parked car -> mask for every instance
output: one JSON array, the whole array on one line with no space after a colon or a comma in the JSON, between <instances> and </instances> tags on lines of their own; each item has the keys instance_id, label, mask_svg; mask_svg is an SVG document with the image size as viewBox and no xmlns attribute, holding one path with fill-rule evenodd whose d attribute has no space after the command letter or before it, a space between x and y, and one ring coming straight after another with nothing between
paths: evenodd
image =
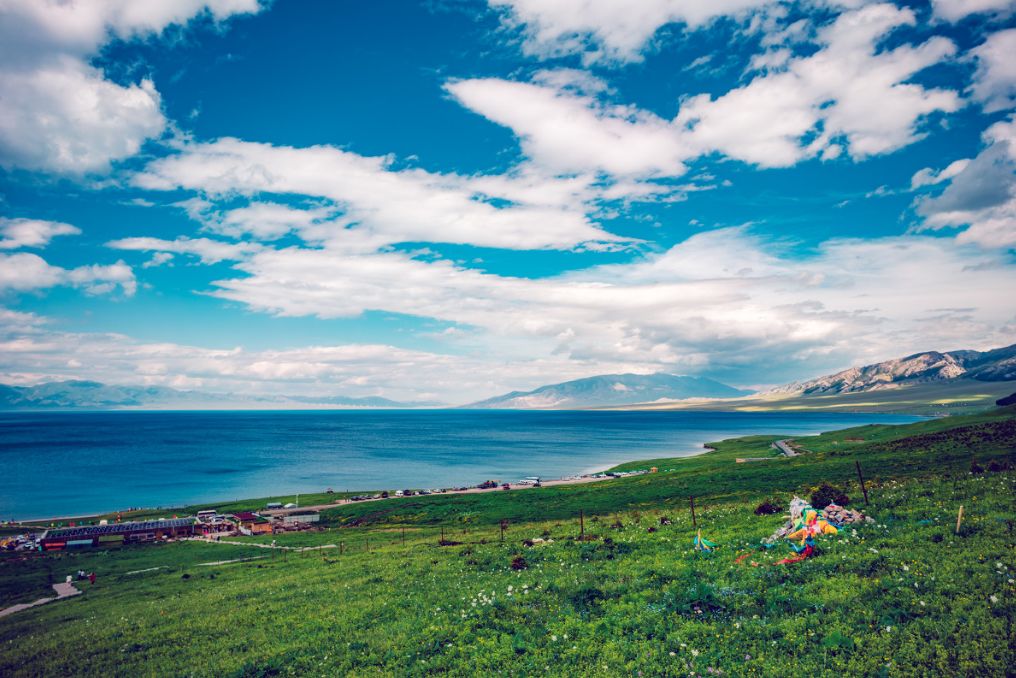
<instances>
[{"instance_id":1,"label":"parked car","mask_svg":"<svg viewBox=\"0 0 1016 678\"><path fill-rule=\"evenodd\" d=\"M503 483L501 486L502 489L506 491L511 489L511 487L509 483Z\"/></svg>"}]
</instances>

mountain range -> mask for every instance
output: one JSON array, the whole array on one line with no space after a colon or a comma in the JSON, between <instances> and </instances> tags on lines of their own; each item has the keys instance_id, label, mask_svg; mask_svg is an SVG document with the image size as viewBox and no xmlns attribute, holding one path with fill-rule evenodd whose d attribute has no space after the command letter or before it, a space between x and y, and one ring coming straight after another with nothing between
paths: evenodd
<instances>
[{"instance_id":1,"label":"mountain range","mask_svg":"<svg viewBox=\"0 0 1016 678\"><path fill-rule=\"evenodd\" d=\"M960 379L993 382L1016 380L1016 344L1007 347L985 351L963 350L948 352L929 351L860 367L855 367L830 375L807 381L792 383L767 391L765 395L829 395L891 389L919 383L940 382Z\"/></svg>"},{"instance_id":2,"label":"mountain range","mask_svg":"<svg viewBox=\"0 0 1016 678\"><path fill-rule=\"evenodd\" d=\"M812 399L870 393L914 392L917 385L926 390L934 386L937 399L944 396L942 389L970 391L985 390L975 384L997 383L990 391L1005 395L1006 387L1002 382L1016 381L1016 344L987 351L963 350L946 352L928 351L842 371L815 379L787 384L756 394L706 378L659 373L601 375L547 385L528 391L515 391L463 406L472 409L568 409L641 406L654 410L690 406L698 408L729 406L756 410L759 401L785 403L794 398L795 408ZM256 396L177 390L169 387L110 385L92 381L70 380L27 386L0 385L0 410L29 409L112 409L133 408L166 409L288 409L324 407L343 408L416 408L441 406L435 402L400 402L381 397L313 396Z\"/></svg>"},{"instance_id":3,"label":"mountain range","mask_svg":"<svg viewBox=\"0 0 1016 678\"><path fill-rule=\"evenodd\" d=\"M530 391L516 391L468 405L472 409L563 409L627 405L646 402L677 400L692 398L732 398L750 395L751 391L744 391L707 378L658 373L645 375L635 374L602 375L542 386Z\"/></svg>"},{"instance_id":4,"label":"mountain range","mask_svg":"<svg viewBox=\"0 0 1016 678\"><path fill-rule=\"evenodd\" d=\"M303 406L375 408L407 408L435 406L433 402L400 402L380 397L366 397L324 396L320 397L298 396L258 396L185 391L165 387L109 385L93 381L70 380L29 386L0 385L0 410L23 409L111 409L134 408L166 409L267 408L275 407L291 409Z\"/></svg>"}]
</instances>

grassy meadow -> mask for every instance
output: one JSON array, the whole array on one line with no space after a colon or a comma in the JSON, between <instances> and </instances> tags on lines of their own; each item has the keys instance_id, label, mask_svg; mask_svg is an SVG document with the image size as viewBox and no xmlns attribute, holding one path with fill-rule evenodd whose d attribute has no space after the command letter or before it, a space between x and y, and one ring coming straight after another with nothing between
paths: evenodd
<instances>
[{"instance_id":1,"label":"grassy meadow","mask_svg":"<svg viewBox=\"0 0 1016 678\"><path fill-rule=\"evenodd\" d=\"M790 395L777 394L739 399L700 402L648 403L639 405L636 409L645 410L775 411L875 412L916 414L937 416L975 413L993 405L995 401L1013 393L1014 386L1011 381L988 382L971 379L951 380L913 383L894 388L827 395ZM627 409L621 407L608 409Z\"/></svg>"},{"instance_id":2,"label":"grassy meadow","mask_svg":"<svg viewBox=\"0 0 1016 678\"><path fill-rule=\"evenodd\" d=\"M0 618L0 676L101 675L199 676L501 674L510 675L723 675L1006 676L1016 663L1013 621L1016 616L1016 473L1003 467L1016 465L1016 409L1008 408L899 426L868 426L795 440L802 456L777 459L768 436L725 441L703 456L625 464L625 470L657 466L661 472L583 485L466 495L436 495L328 508L323 531L238 539L242 545L184 542L0 559L0 607L47 595L49 583L80 569L97 572L96 585L82 584L84 595ZM787 502L824 481L837 485L876 520L819 540L817 557L792 565L775 564L793 553L784 543L767 550L759 542L782 524L781 514L757 516L753 509L765 499ZM711 554L695 553L688 496L695 496L697 528L720 547ZM866 476L870 505L866 507L856 480L856 461ZM741 457L773 457L765 462L735 463ZM258 548L272 539L291 550ZM965 517L957 533L956 516L962 504ZM253 500L236 508L263 506L264 500ZM581 510L586 540L579 541ZM508 521L502 543L500 521Z\"/></svg>"}]
</instances>

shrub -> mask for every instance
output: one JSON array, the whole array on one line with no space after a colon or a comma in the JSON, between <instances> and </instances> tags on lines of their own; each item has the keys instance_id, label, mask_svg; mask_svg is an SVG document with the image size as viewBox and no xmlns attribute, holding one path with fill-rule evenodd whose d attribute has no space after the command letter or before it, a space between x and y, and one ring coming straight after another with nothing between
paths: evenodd
<instances>
[{"instance_id":1,"label":"shrub","mask_svg":"<svg viewBox=\"0 0 1016 678\"><path fill-rule=\"evenodd\" d=\"M840 489L827 483L823 483L812 491L810 499L811 506L817 509L823 509L831 504L836 504L844 507L850 503L849 497Z\"/></svg>"},{"instance_id":2,"label":"shrub","mask_svg":"<svg viewBox=\"0 0 1016 678\"><path fill-rule=\"evenodd\" d=\"M976 460L972 460L970 466L970 473L975 474L980 474L984 472L983 467L978 464Z\"/></svg>"},{"instance_id":3,"label":"shrub","mask_svg":"<svg viewBox=\"0 0 1016 678\"><path fill-rule=\"evenodd\" d=\"M757 506L754 511L755 515L770 515L778 513L785 509L775 500L766 500Z\"/></svg>"},{"instance_id":4,"label":"shrub","mask_svg":"<svg viewBox=\"0 0 1016 678\"><path fill-rule=\"evenodd\" d=\"M517 556L513 558L511 564L511 568L517 571L524 570L528 568L528 564L523 556Z\"/></svg>"}]
</instances>

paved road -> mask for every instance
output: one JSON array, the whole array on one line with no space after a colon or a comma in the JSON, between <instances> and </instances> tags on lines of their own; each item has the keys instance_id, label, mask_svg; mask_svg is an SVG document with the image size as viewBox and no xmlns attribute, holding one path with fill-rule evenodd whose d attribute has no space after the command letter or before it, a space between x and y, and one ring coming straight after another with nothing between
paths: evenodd
<instances>
[{"instance_id":1,"label":"paved road","mask_svg":"<svg viewBox=\"0 0 1016 678\"><path fill-rule=\"evenodd\" d=\"M799 453L797 452L789 445L790 439L785 439L776 441L773 443L773 447L780 451L784 456L791 457L798 456Z\"/></svg>"}]
</instances>

